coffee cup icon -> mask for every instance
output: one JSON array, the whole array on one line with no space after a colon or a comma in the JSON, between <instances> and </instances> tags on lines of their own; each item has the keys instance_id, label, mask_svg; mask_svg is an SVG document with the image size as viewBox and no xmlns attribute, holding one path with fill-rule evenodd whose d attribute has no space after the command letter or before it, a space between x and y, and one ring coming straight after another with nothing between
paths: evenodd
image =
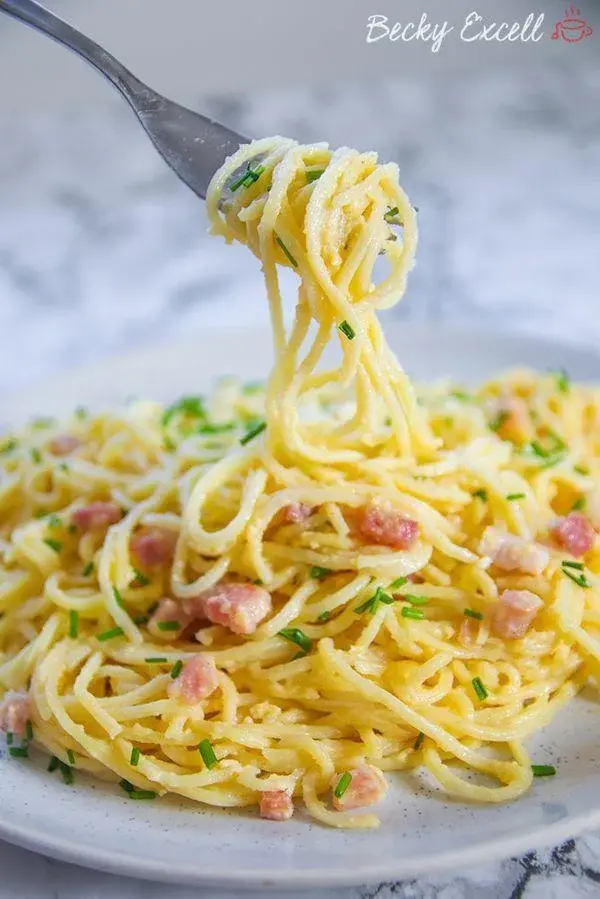
<instances>
[{"instance_id":1,"label":"coffee cup icon","mask_svg":"<svg viewBox=\"0 0 600 899\"><path fill-rule=\"evenodd\" d=\"M580 18L565 15L564 19L556 23L555 29L551 37L554 40L561 38L567 42L578 42L590 36L593 32L593 28L588 25L586 21Z\"/></svg>"}]
</instances>

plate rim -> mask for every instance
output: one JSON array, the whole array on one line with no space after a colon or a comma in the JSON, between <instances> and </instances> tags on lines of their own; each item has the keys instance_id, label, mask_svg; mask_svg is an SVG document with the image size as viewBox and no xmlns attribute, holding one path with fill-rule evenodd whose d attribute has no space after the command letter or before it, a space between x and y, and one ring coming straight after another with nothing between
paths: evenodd
<instances>
[{"instance_id":1,"label":"plate rim","mask_svg":"<svg viewBox=\"0 0 600 899\"><path fill-rule=\"evenodd\" d=\"M547 825L537 827L529 834L525 848L522 834L502 838L493 843L483 843L476 850L469 846L435 855L427 860L427 870L424 872L423 855L415 861L408 859L396 860L385 866L361 866L358 877L347 869L313 872L296 869L277 870L261 869L242 870L237 874L204 867L200 870L192 865L179 863L176 871L166 869L163 862L147 858L142 861L136 857L88 846L78 851L75 843L46 835L21 826L12 826L5 821L0 821L0 838L11 844L48 857L89 869L151 881L178 885L244 889L300 889L348 887L396 882L443 873L451 873L462 866L474 867L522 855L527 852L558 845L568 839L579 837L583 832L600 828L600 806L594 810Z\"/></svg>"},{"instance_id":2,"label":"plate rim","mask_svg":"<svg viewBox=\"0 0 600 899\"><path fill-rule=\"evenodd\" d=\"M363 865L356 871L341 868L313 871L300 868L227 870L180 861L176 870L166 867L164 861L79 843L41 830L34 825L16 823L0 818L0 838L12 844L48 857L109 873L174 884L242 888L326 888L370 885L451 871L463 866L473 867L551 845L600 827L600 805L554 822L537 826L524 837L522 832L494 839L486 843L439 852L427 859L426 871L422 855L414 859L395 856L383 864ZM75 365L39 378L7 396L8 416L12 417L30 401L44 382L44 390L79 375L88 380L108 367L123 365L182 347L198 347L198 341L218 334L234 339L242 335L248 340L258 334L263 341L267 335L265 326L236 325L206 327L192 337L144 341L131 348L102 356L84 365ZM438 336L459 342L484 340L499 344L536 344L550 353L560 353L561 348L571 353L577 349L597 360L600 381L600 348L590 343L564 336L531 333L525 329L513 332L482 325L413 322L397 318L385 322L386 336L392 340L417 341Z\"/></svg>"}]
</instances>

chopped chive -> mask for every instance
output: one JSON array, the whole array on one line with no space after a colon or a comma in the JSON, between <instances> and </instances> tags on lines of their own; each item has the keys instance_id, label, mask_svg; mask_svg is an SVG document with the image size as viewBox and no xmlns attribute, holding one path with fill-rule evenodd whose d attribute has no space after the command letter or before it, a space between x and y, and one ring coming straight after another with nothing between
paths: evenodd
<instances>
[{"instance_id":1,"label":"chopped chive","mask_svg":"<svg viewBox=\"0 0 600 899\"><path fill-rule=\"evenodd\" d=\"M240 439L240 444L245 445L261 433L266 430L266 422L263 421L258 423Z\"/></svg>"},{"instance_id":2,"label":"chopped chive","mask_svg":"<svg viewBox=\"0 0 600 899\"><path fill-rule=\"evenodd\" d=\"M124 635L124 630L120 627L116 627L111 629L96 636L96 639L101 642L107 641L116 637Z\"/></svg>"},{"instance_id":3,"label":"chopped chive","mask_svg":"<svg viewBox=\"0 0 600 899\"><path fill-rule=\"evenodd\" d=\"M31 458L35 464L40 464L42 460L42 456L40 450L35 447L30 450Z\"/></svg>"},{"instance_id":4,"label":"chopped chive","mask_svg":"<svg viewBox=\"0 0 600 899\"><path fill-rule=\"evenodd\" d=\"M568 393L570 386L570 378L567 372L564 368L560 368L555 370L550 370L550 373L556 377L556 381L557 389L562 393Z\"/></svg>"},{"instance_id":5,"label":"chopped chive","mask_svg":"<svg viewBox=\"0 0 600 899\"><path fill-rule=\"evenodd\" d=\"M255 170L251 168L250 164L248 164L247 168L243 175L231 184L229 188L231 192L235 192L241 187L247 187L259 180L260 176L264 173L265 169L263 165L259 165Z\"/></svg>"},{"instance_id":6,"label":"chopped chive","mask_svg":"<svg viewBox=\"0 0 600 899\"><path fill-rule=\"evenodd\" d=\"M345 320L338 325L338 329L346 336L348 340L352 340L356 337L356 333L350 324Z\"/></svg>"},{"instance_id":7,"label":"chopped chive","mask_svg":"<svg viewBox=\"0 0 600 899\"><path fill-rule=\"evenodd\" d=\"M196 433L204 435L211 434L217 434L229 432L235 428L235 424L232 422L227 422L229 423L217 424L206 423L197 428Z\"/></svg>"},{"instance_id":8,"label":"chopped chive","mask_svg":"<svg viewBox=\"0 0 600 899\"><path fill-rule=\"evenodd\" d=\"M317 617L317 621L321 622L325 622L329 620L331 616L331 612L326 610L325 610Z\"/></svg>"},{"instance_id":9,"label":"chopped chive","mask_svg":"<svg viewBox=\"0 0 600 899\"><path fill-rule=\"evenodd\" d=\"M561 566L562 572L577 585L585 589L593 587L592 585L586 577L584 573L584 569L582 563L578 563L566 561L562 561ZM577 575L576 571L581 572ZM570 569L577 569L575 571Z\"/></svg>"},{"instance_id":10,"label":"chopped chive","mask_svg":"<svg viewBox=\"0 0 600 899\"><path fill-rule=\"evenodd\" d=\"M306 177L308 184L318 180L325 170L323 169L313 169L306 171Z\"/></svg>"},{"instance_id":11,"label":"chopped chive","mask_svg":"<svg viewBox=\"0 0 600 899\"><path fill-rule=\"evenodd\" d=\"M401 596L401 599L406 601L410 603L411 605L416 606L424 605L428 603L430 598L428 596L424 596L409 594L405 594Z\"/></svg>"},{"instance_id":12,"label":"chopped chive","mask_svg":"<svg viewBox=\"0 0 600 899\"><path fill-rule=\"evenodd\" d=\"M413 750L418 751L421 747L424 741L425 735L423 732L419 732L419 733L413 745Z\"/></svg>"},{"instance_id":13,"label":"chopped chive","mask_svg":"<svg viewBox=\"0 0 600 899\"><path fill-rule=\"evenodd\" d=\"M586 505L586 497L581 496L573 503L572 507L572 511L581 511L585 509Z\"/></svg>"},{"instance_id":14,"label":"chopped chive","mask_svg":"<svg viewBox=\"0 0 600 899\"><path fill-rule=\"evenodd\" d=\"M168 425L172 418L176 415L181 413L190 417L206 419L206 412L202 396L183 396L166 408L162 417L162 426Z\"/></svg>"},{"instance_id":15,"label":"chopped chive","mask_svg":"<svg viewBox=\"0 0 600 899\"><path fill-rule=\"evenodd\" d=\"M488 498L488 491L484 488L480 488L472 493L472 497L481 499L483 502L487 502Z\"/></svg>"},{"instance_id":16,"label":"chopped chive","mask_svg":"<svg viewBox=\"0 0 600 899\"><path fill-rule=\"evenodd\" d=\"M421 620L425 618L425 612L421 609L414 608L410 606L404 606L401 610L402 617L415 620Z\"/></svg>"},{"instance_id":17,"label":"chopped chive","mask_svg":"<svg viewBox=\"0 0 600 899\"><path fill-rule=\"evenodd\" d=\"M399 577L392 582L387 589L392 590L397 589L405 585L408 581L408 577Z\"/></svg>"},{"instance_id":18,"label":"chopped chive","mask_svg":"<svg viewBox=\"0 0 600 899\"><path fill-rule=\"evenodd\" d=\"M62 526L62 522L59 516L55 514L51 514L48 519L48 525L47 523L48 528L53 529L59 528Z\"/></svg>"},{"instance_id":19,"label":"chopped chive","mask_svg":"<svg viewBox=\"0 0 600 899\"><path fill-rule=\"evenodd\" d=\"M477 620L483 620L484 617L482 613L465 607L464 612L464 616Z\"/></svg>"},{"instance_id":20,"label":"chopped chive","mask_svg":"<svg viewBox=\"0 0 600 899\"><path fill-rule=\"evenodd\" d=\"M76 761L74 752L70 749L68 749L66 754L70 765L74 766Z\"/></svg>"},{"instance_id":21,"label":"chopped chive","mask_svg":"<svg viewBox=\"0 0 600 899\"><path fill-rule=\"evenodd\" d=\"M462 402L471 402L474 398L473 396L465 392L459 390L455 390L450 393L451 397L458 400Z\"/></svg>"},{"instance_id":22,"label":"chopped chive","mask_svg":"<svg viewBox=\"0 0 600 899\"><path fill-rule=\"evenodd\" d=\"M167 663L168 661L167 657L147 657L143 660L147 663L152 664L156 664Z\"/></svg>"},{"instance_id":23,"label":"chopped chive","mask_svg":"<svg viewBox=\"0 0 600 899\"><path fill-rule=\"evenodd\" d=\"M206 768L210 770L217 765L218 761L213 748L209 740L210 739L204 739L199 743L198 748Z\"/></svg>"},{"instance_id":24,"label":"chopped chive","mask_svg":"<svg viewBox=\"0 0 600 899\"><path fill-rule=\"evenodd\" d=\"M15 450L18 446L18 442L15 438L11 438L4 442L0 447L0 454L8 454Z\"/></svg>"},{"instance_id":25,"label":"chopped chive","mask_svg":"<svg viewBox=\"0 0 600 899\"><path fill-rule=\"evenodd\" d=\"M352 776L349 772L345 772L345 773L341 775L334 790L334 796L338 799L342 798L345 793L348 789L352 781Z\"/></svg>"},{"instance_id":26,"label":"chopped chive","mask_svg":"<svg viewBox=\"0 0 600 899\"><path fill-rule=\"evenodd\" d=\"M141 626L147 624L149 620L149 616L141 614L142 615L137 615L133 617L133 620L136 625Z\"/></svg>"},{"instance_id":27,"label":"chopped chive","mask_svg":"<svg viewBox=\"0 0 600 899\"><path fill-rule=\"evenodd\" d=\"M133 800L154 800L157 796L157 792L150 790L134 790L129 791L129 798Z\"/></svg>"},{"instance_id":28,"label":"chopped chive","mask_svg":"<svg viewBox=\"0 0 600 899\"><path fill-rule=\"evenodd\" d=\"M26 725L25 732L25 736L27 741L32 741L34 737L33 726L31 720L27 720Z\"/></svg>"},{"instance_id":29,"label":"chopped chive","mask_svg":"<svg viewBox=\"0 0 600 899\"><path fill-rule=\"evenodd\" d=\"M62 542L55 540L51 538L44 538L43 543L53 550L55 553L59 554L62 552L63 546Z\"/></svg>"},{"instance_id":30,"label":"chopped chive","mask_svg":"<svg viewBox=\"0 0 600 899\"><path fill-rule=\"evenodd\" d=\"M88 415L88 410L84 407L80 406L75 409L75 417L80 420L86 419Z\"/></svg>"},{"instance_id":31,"label":"chopped chive","mask_svg":"<svg viewBox=\"0 0 600 899\"><path fill-rule=\"evenodd\" d=\"M531 451L536 455L541 457L546 458L548 454L547 450L544 448L538 440L533 440L530 444Z\"/></svg>"},{"instance_id":32,"label":"chopped chive","mask_svg":"<svg viewBox=\"0 0 600 899\"><path fill-rule=\"evenodd\" d=\"M287 628L279 631L278 635L296 645L306 654L312 649L312 640L301 630L297 628Z\"/></svg>"},{"instance_id":33,"label":"chopped chive","mask_svg":"<svg viewBox=\"0 0 600 899\"><path fill-rule=\"evenodd\" d=\"M69 785L73 784L74 780L74 776L70 766L60 761L59 762L59 768L65 784Z\"/></svg>"},{"instance_id":34,"label":"chopped chive","mask_svg":"<svg viewBox=\"0 0 600 899\"><path fill-rule=\"evenodd\" d=\"M388 605L394 603L394 598L385 592L381 586L378 586L374 595L369 598L363 603L354 609L355 613L362 614L368 610L373 615L377 609L379 602Z\"/></svg>"},{"instance_id":35,"label":"chopped chive","mask_svg":"<svg viewBox=\"0 0 600 899\"><path fill-rule=\"evenodd\" d=\"M583 588L591 588L592 585L583 574L577 576L572 572L567 569L563 569L563 573L573 581L574 583Z\"/></svg>"},{"instance_id":36,"label":"chopped chive","mask_svg":"<svg viewBox=\"0 0 600 899\"><path fill-rule=\"evenodd\" d=\"M157 626L159 630L164 631L175 631L181 629L181 625L178 621L169 620L167 621L161 621L157 622Z\"/></svg>"},{"instance_id":37,"label":"chopped chive","mask_svg":"<svg viewBox=\"0 0 600 899\"><path fill-rule=\"evenodd\" d=\"M152 582L145 574L134 567L135 577L133 581L131 585L143 587L148 585Z\"/></svg>"},{"instance_id":38,"label":"chopped chive","mask_svg":"<svg viewBox=\"0 0 600 899\"><path fill-rule=\"evenodd\" d=\"M320 580L332 573L332 570L328 568L317 566L312 566L310 572L310 576L312 579L316 579Z\"/></svg>"},{"instance_id":39,"label":"chopped chive","mask_svg":"<svg viewBox=\"0 0 600 899\"><path fill-rule=\"evenodd\" d=\"M483 701L487 698L489 694L480 677L474 677L471 682L474 690L479 700Z\"/></svg>"},{"instance_id":40,"label":"chopped chive","mask_svg":"<svg viewBox=\"0 0 600 899\"><path fill-rule=\"evenodd\" d=\"M47 769L47 771L51 773L55 771L59 767L60 761L56 756L51 756Z\"/></svg>"},{"instance_id":41,"label":"chopped chive","mask_svg":"<svg viewBox=\"0 0 600 899\"><path fill-rule=\"evenodd\" d=\"M11 732L7 732L6 737L6 743L8 746L12 745L14 737L13 733Z\"/></svg>"},{"instance_id":42,"label":"chopped chive","mask_svg":"<svg viewBox=\"0 0 600 899\"><path fill-rule=\"evenodd\" d=\"M115 600L117 604L120 608L124 609L126 608L124 600L120 592L116 586L113 586L113 595Z\"/></svg>"},{"instance_id":43,"label":"chopped chive","mask_svg":"<svg viewBox=\"0 0 600 899\"><path fill-rule=\"evenodd\" d=\"M498 432L508 420L510 416L509 412L502 410L497 414L495 418L490 421L488 425L489 429L495 432Z\"/></svg>"},{"instance_id":44,"label":"chopped chive","mask_svg":"<svg viewBox=\"0 0 600 899\"><path fill-rule=\"evenodd\" d=\"M176 679L180 674L183 668L183 660L177 660L170 671L170 675L172 679Z\"/></svg>"},{"instance_id":45,"label":"chopped chive","mask_svg":"<svg viewBox=\"0 0 600 899\"><path fill-rule=\"evenodd\" d=\"M551 765L531 765L531 768L533 776L536 777L554 776L556 773L556 768Z\"/></svg>"},{"instance_id":46,"label":"chopped chive","mask_svg":"<svg viewBox=\"0 0 600 899\"><path fill-rule=\"evenodd\" d=\"M83 577L88 577L93 573L94 569L94 563L95 562L91 561L87 563L82 572Z\"/></svg>"},{"instance_id":47,"label":"chopped chive","mask_svg":"<svg viewBox=\"0 0 600 899\"><path fill-rule=\"evenodd\" d=\"M573 469L576 473L577 473L583 476L587 476L589 473L589 469L583 466L575 465L574 464Z\"/></svg>"},{"instance_id":48,"label":"chopped chive","mask_svg":"<svg viewBox=\"0 0 600 899\"><path fill-rule=\"evenodd\" d=\"M534 440L527 444L523 450L524 455L534 456L544 461L542 468L547 468L552 467L564 459L568 449L567 445L560 436L552 431L548 436L551 445L547 448L541 444L539 440Z\"/></svg>"},{"instance_id":49,"label":"chopped chive","mask_svg":"<svg viewBox=\"0 0 600 899\"><path fill-rule=\"evenodd\" d=\"M513 493L506 495L506 499L509 501L514 501L524 499L526 496L526 494L522 492L518 493Z\"/></svg>"},{"instance_id":50,"label":"chopped chive","mask_svg":"<svg viewBox=\"0 0 600 899\"><path fill-rule=\"evenodd\" d=\"M123 779L119 781L119 785L126 793L130 794L135 788L130 782L124 779Z\"/></svg>"},{"instance_id":51,"label":"chopped chive","mask_svg":"<svg viewBox=\"0 0 600 899\"><path fill-rule=\"evenodd\" d=\"M246 173L242 174L238 179L231 183L230 187L230 191L233 192L237 191L241 186L245 185L246 179Z\"/></svg>"},{"instance_id":52,"label":"chopped chive","mask_svg":"<svg viewBox=\"0 0 600 899\"><path fill-rule=\"evenodd\" d=\"M384 215L384 220L390 224L394 223L394 219L399 213L399 207L395 206L393 207L389 207Z\"/></svg>"},{"instance_id":53,"label":"chopped chive","mask_svg":"<svg viewBox=\"0 0 600 899\"><path fill-rule=\"evenodd\" d=\"M65 462L60 462L58 466L59 470L63 472L68 472L69 470L69 465Z\"/></svg>"},{"instance_id":54,"label":"chopped chive","mask_svg":"<svg viewBox=\"0 0 600 899\"><path fill-rule=\"evenodd\" d=\"M277 243L281 248L287 258L293 267L298 268L298 263L297 261L286 246L278 235L275 235L275 239Z\"/></svg>"},{"instance_id":55,"label":"chopped chive","mask_svg":"<svg viewBox=\"0 0 600 899\"><path fill-rule=\"evenodd\" d=\"M259 586L263 586L264 581L263 583L262 579L258 578L252 581L253 585Z\"/></svg>"},{"instance_id":56,"label":"chopped chive","mask_svg":"<svg viewBox=\"0 0 600 899\"><path fill-rule=\"evenodd\" d=\"M12 757L17 758L29 758L28 746L23 746L17 747L11 746L9 749L9 753Z\"/></svg>"},{"instance_id":57,"label":"chopped chive","mask_svg":"<svg viewBox=\"0 0 600 899\"><path fill-rule=\"evenodd\" d=\"M138 765L141 754L141 750L137 747L133 747L131 751L130 759L130 763L134 768Z\"/></svg>"}]
</instances>

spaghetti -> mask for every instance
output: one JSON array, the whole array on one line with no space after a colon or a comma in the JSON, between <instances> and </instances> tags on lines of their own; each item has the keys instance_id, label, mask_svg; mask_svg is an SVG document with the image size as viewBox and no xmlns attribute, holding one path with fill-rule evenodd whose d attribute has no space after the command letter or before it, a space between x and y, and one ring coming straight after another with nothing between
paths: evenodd
<instances>
[{"instance_id":1,"label":"spaghetti","mask_svg":"<svg viewBox=\"0 0 600 899\"><path fill-rule=\"evenodd\" d=\"M374 827L379 819L363 809L383 797L389 772L419 768L457 799L496 802L518 798L548 766L532 766L523 743L598 673L600 654L600 498L595 490L600 470L600 394L596 388L572 385L564 373L513 372L468 393L449 382L416 391L385 342L376 313L401 299L418 240L415 213L399 184L397 166L379 164L375 155L273 138L242 148L214 177L207 200L213 233L246 244L263 264L277 359L266 387L222 380L208 399L186 396L168 407L141 402L101 415L79 410L68 422L38 421L0 443L0 680L6 694L0 715L13 755L26 755L31 741L54 756L50 766L71 781L74 768L117 779L132 800L174 793L214 807L259 806L264 817L286 819L300 800L315 819L339 827ZM292 268L300 281L293 325L285 328L278 274L280 267ZM339 366L323 367L323 353L333 339L339 347Z\"/></svg>"}]
</instances>

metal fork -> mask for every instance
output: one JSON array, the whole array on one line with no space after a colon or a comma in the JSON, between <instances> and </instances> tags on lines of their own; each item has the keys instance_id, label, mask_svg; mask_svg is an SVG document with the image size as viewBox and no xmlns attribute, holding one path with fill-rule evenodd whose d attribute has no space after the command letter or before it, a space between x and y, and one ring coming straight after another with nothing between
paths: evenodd
<instances>
[{"instance_id":1,"label":"metal fork","mask_svg":"<svg viewBox=\"0 0 600 899\"><path fill-rule=\"evenodd\" d=\"M130 105L148 136L162 157L183 182L200 197L205 198L211 177L228 157L242 145L249 142L247 138L158 94L138 79L114 57L99 45L51 12L32 0L0 0L0 10L44 33L75 52L102 73L120 92Z\"/></svg>"}]
</instances>

